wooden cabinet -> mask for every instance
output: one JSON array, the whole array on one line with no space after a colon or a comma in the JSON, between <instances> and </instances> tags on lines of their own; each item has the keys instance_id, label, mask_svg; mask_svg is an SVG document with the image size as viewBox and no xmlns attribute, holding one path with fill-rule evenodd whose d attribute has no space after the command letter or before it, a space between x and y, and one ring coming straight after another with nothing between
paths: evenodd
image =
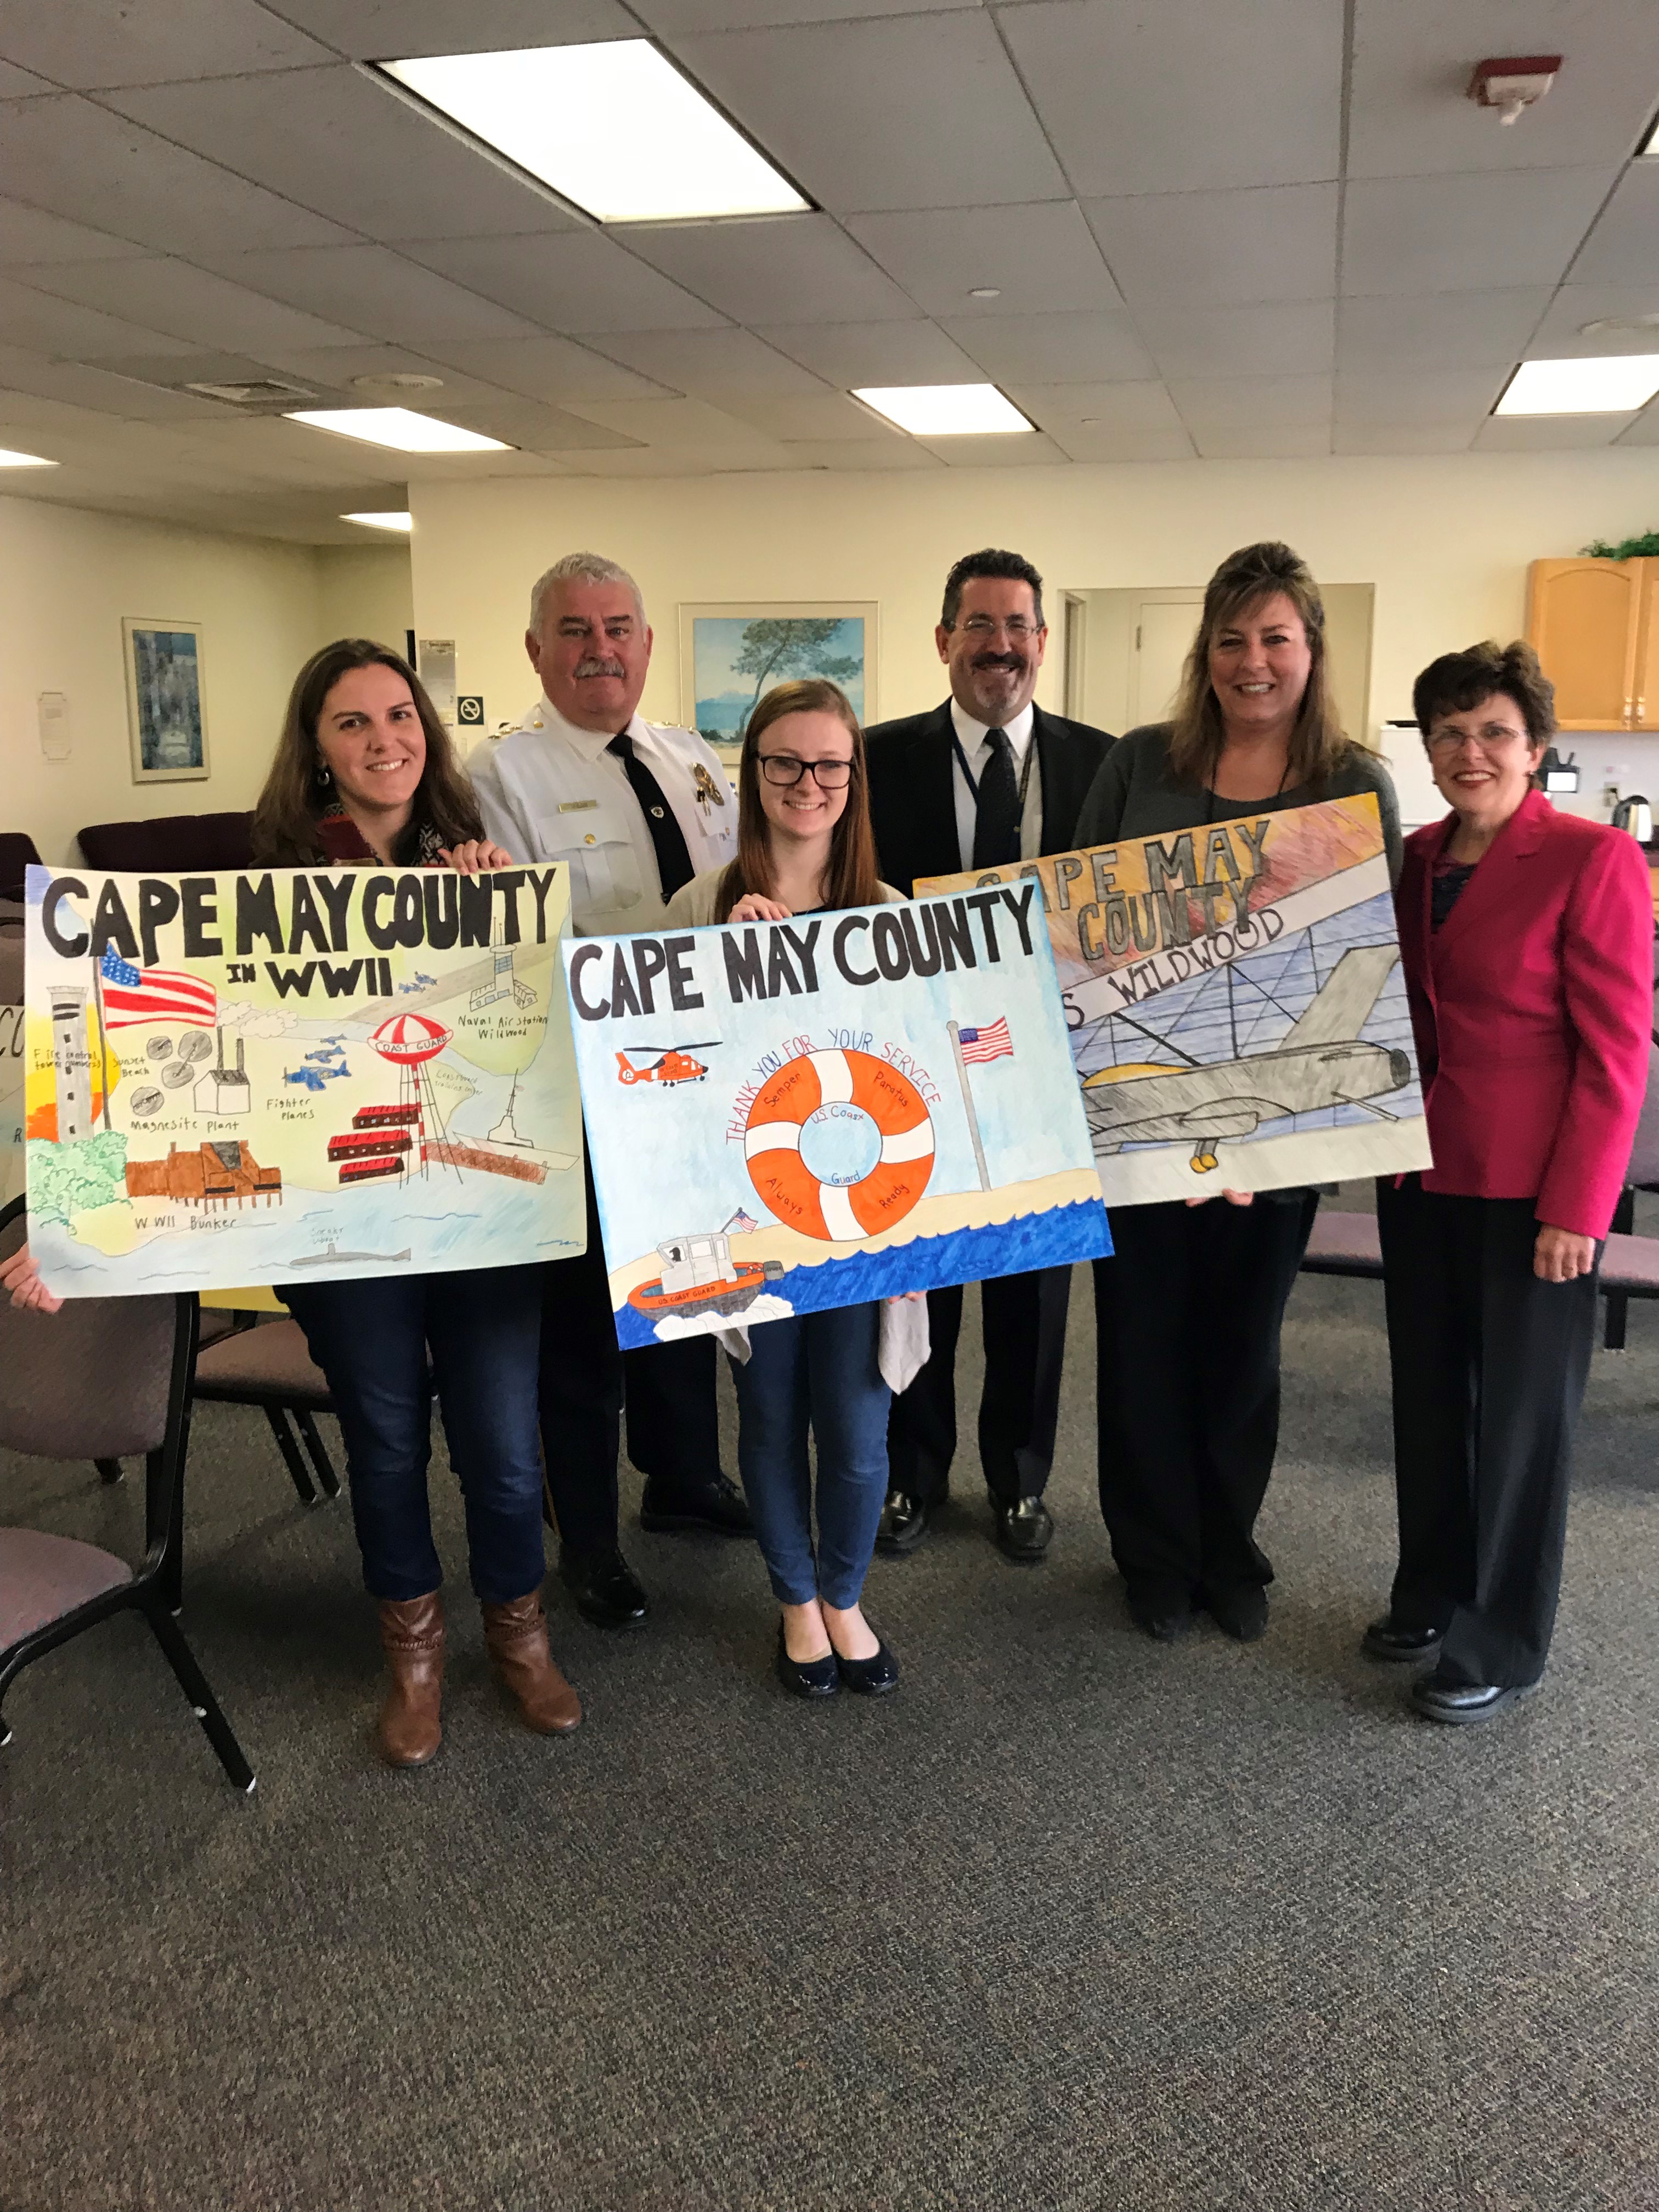
<instances>
[{"instance_id":1,"label":"wooden cabinet","mask_svg":"<svg viewBox=\"0 0 1659 2212\"><path fill-rule=\"evenodd\" d=\"M1659 730L1659 559L1608 560L1581 557L1535 561L1529 569L1527 635L1555 690L1558 722L1564 731Z\"/></svg>"}]
</instances>

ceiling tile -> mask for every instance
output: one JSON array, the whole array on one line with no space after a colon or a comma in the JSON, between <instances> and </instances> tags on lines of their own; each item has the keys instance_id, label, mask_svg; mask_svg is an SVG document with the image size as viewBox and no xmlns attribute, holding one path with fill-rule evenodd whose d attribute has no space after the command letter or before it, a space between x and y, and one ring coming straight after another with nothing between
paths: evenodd
<instances>
[{"instance_id":1,"label":"ceiling tile","mask_svg":"<svg viewBox=\"0 0 1659 2212\"><path fill-rule=\"evenodd\" d=\"M341 52L358 59L384 59L535 47L640 35L639 21L618 0L280 0L283 15Z\"/></svg>"},{"instance_id":2,"label":"ceiling tile","mask_svg":"<svg viewBox=\"0 0 1659 2212\"><path fill-rule=\"evenodd\" d=\"M519 339L471 341L435 340L422 343L424 358L529 398L569 404L586 399L641 398L667 396L653 380L562 337L542 336Z\"/></svg>"},{"instance_id":3,"label":"ceiling tile","mask_svg":"<svg viewBox=\"0 0 1659 2212\"><path fill-rule=\"evenodd\" d=\"M235 78L111 94L108 104L142 125L309 209L377 240L447 239L570 229L574 220L543 189L499 165L355 67L341 64L270 76Z\"/></svg>"},{"instance_id":4,"label":"ceiling tile","mask_svg":"<svg viewBox=\"0 0 1659 2212\"><path fill-rule=\"evenodd\" d=\"M1441 371L1345 372L1335 380L1335 419L1343 425L1467 423L1471 436L1489 412L1507 380L1509 369L1469 369Z\"/></svg>"},{"instance_id":5,"label":"ceiling tile","mask_svg":"<svg viewBox=\"0 0 1659 2212\"><path fill-rule=\"evenodd\" d=\"M22 102L8 112L0 137L0 191L64 217L107 229L160 251L199 259L204 252L306 246L344 241L350 234L338 226L240 178L73 94Z\"/></svg>"},{"instance_id":6,"label":"ceiling tile","mask_svg":"<svg viewBox=\"0 0 1659 2212\"><path fill-rule=\"evenodd\" d=\"M111 368L51 360L40 354L10 345L0 345L0 386L60 400L121 420L179 421L200 417L216 411L213 403L191 395L173 392L136 382ZM191 356L187 354L178 357L187 362Z\"/></svg>"},{"instance_id":7,"label":"ceiling tile","mask_svg":"<svg viewBox=\"0 0 1659 2212\"><path fill-rule=\"evenodd\" d=\"M1205 308L1148 307L1137 316L1138 325L1159 369L1168 377L1194 378L1320 374L1333 365L1334 314L1330 301Z\"/></svg>"},{"instance_id":8,"label":"ceiling tile","mask_svg":"<svg viewBox=\"0 0 1659 2212\"><path fill-rule=\"evenodd\" d=\"M800 465L785 457L784 447L769 448L765 458L744 457L730 448L714 455L707 449L655 447L586 453L571 457L571 473L592 477L617 477L635 478L701 477L729 473L775 472Z\"/></svg>"},{"instance_id":9,"label":"ceiling tile","mask_svg":"<svg viewBox=\"0 0 1659 2212\"><path fill-rule=\"evenodd\" d=\"M1592 231L1571 273L1574 284L1597 283L1659 285L1659 161L1632 164Z\"/></svg>"},{"instance_id":10,"label":"ceiling tile","mask_svg":"<svg viewBox=\"0 0 1659 2212\"><path fill-rule=\"evenodd\" d=\"M973 381L981 374L977 364L933 322L916 322L873 324L762 325L757 332L765 341L840 389L896 384Z\"/></svg>"},{"instance_id":11,"label":"ceiling tile","mask_svg":"<svg viewBox=\"0 0 1659 2212\"><path fill-rule=\"evenodd\" d=\"M1331 376L1287 374L1276 377L1200 379L1173 381L1170 387L1171 398L1182 417L1205 451L1200 432L1250 431L1313 427L1328 429L1332 409Z\"/></svg>"},{"instance_id":12,"label":"ceiling tile","mask_svg":"<svg viewBox=\"0 0 1659 2212\"><path fill-rule=\"evenodd\" d=\"M935 470L944 465L936 456L908 437L895 436L879 441L792 441L787 447L793 466L844 472L890 472L896 471Z\"/></svg>"},{"instance_id":13,"label":"ceiling tile","mask_svg":"<svg viewBox=\"0 0 1659 2212\"><path fill-rule=\"evenodd\" d=\"M1116 308L1123 304L1075 202L1060 201L1036 204L867 214L848 217L847 227L915 301L928 313L960 317ZM969 295L975 288L995 288L997 299L978 302Z\"/></svg>"},{"instance_id":14,"label":"ceiling tile","mask_svg":"<svg viewBox=\"0 0 1659 2212\"><path fill-rule=\"evenodd\" d=\"M380 246L366 244L320 249L203 257L220 273L250 288L324 318L350 318L354 327L374 337L410 345L425 339L501 337L535 335L532 326L503 307Z\"/></svg>"},{"instance_id":15,"label":"ceiling tile","mask_svg":"<svg viewBox=\"0 0 1659 2212\"><path fill-rule=\"evenodd\" d=\"M1053 441L1072 461L1081 463L1152 462L1192 459L1194 451L1189 434L1177 422L1175 428L1113 426L1103 419L1092 423L1086 422L1046 426Z\"/></svg>"},{"instance_id":16,"label":"ceiling tile","mask_svg":"<svg viewBox=\"0 0 1659 2212\"><path fill-rule=\"evenodd\" d=\"M52 91L55 88L50 82L6 62L0 60L0 100L16 100Z\"/></svg>"},{"instance_id":17,"label":"ceiling tile","mask_svg":"<svg viewBox=\"0 0 1659 2212\"><path fill-rule=\"evenodd\" d=\"M0 53L62 85L79 89L137 85L289 68L329 58L325 50L254 0L166 0L166 4L133 5L133 0L74 0L74 5L41 5L40 0L0 0Z\"/></svg>"},{"instance_id":18,"label":"ceiling tile","mask_svg":"<svg viewBox=\"0 0 1659 2212\"><path fill-rule=\"evenodd\" d=\"M834 211L1028 202L1065 197L1068 191L988 12L957 11L675 40L674 50L693 76L817 201Z\"/></svg>"},{"instance_id":19,"label":"ceiling tile","mask_svg":"<svg viewBox=\"0 0 1659 2212\"><path fill-rule=\"evenodd\" d=\"M1375 295L1342 300L1338 307L1338 367L1343 371L1383 371L1396 368L1449 369L1486 367L1519 361L1537 322L1549 304L1550 292L1541 288L1509 290L1431 293L1414 296Z\"/></svg>"},{"instance_id":20,"label":"ceiling tile","mask_svg":"<svg viewBox=\"0 0 1659 2212\"><path fill-rule=\"evenodd\" d=\"M174 348L165 337L149 326L126 321L33 289L14 278L0 279L0 325L9 343L50 356L82 361L143 352L189 351L182 343Z\"/></svg>"},{"instance_id":21,"label":"ceiling tile","mask_svg":"<svg viewBox=\"0 0 1659 2212\"><path fill-rule=\"evenodd\" d=\"M1643 285L1574 283L1562 287L1549 303L1524 350L1529 356L1542 358L1604 356L1659 351L1659 280ZM1656 321L1645 327L1585 331L1584 325L1607 319L1632 325L1642 316L1653 316Z\"/></svg>"},{"instance_id":22,"label":"ceiling tile","mask_svg":"<svg viewBox=\"0 0 1659 2212\"><path fill-rule=\"evenodd\" d=\"M915 319L916 306L827 215L811 214L699 224L629 225L627 247L688 290L739 323Z\"/></svg>"},{"instance_id":23,"label":"ceiling tile","mask_svg":"<svg viewBox=\"0 0 1659 2212\"><path fill-rule=\"evenodd\" d=\"M1633 414L1604 416L1491 418L1485 422L1473 441L1473 450L1498 452L1591 450L1609 446L1637 419Z\"/></svg>"},{"instance_id":24,"label":"ceiling tile","mask_svg":"<svg viewBox=\"0 0 1659 2212\"><path fill-rule=\"evenodd\" d=\"M817 396L766 399L734 394L723 401L724 410L768 436L787 442L854 442L866 446L881 444L885 437L899 441L904 434L887 428L870 411L844 394L819 390Z\"/></svg>"},{"instance_id":25,"label":"ceiling tile","mask_svg":"<svg viewBox=\"0 0 1659 2212\"><path fill-rule=\"evenodd\" d=\"M1320 458L1331 452L1331 430L1328 422L1322 425L1273 424L1192 424L1190 433L1200 458L1219 459L1255 459Z\"/></svg>"},{"instance_id":26,"label":"ceiling tile","mask_svg":"<svg viewBox=\"0 0 1659 2212\"><path fill-rule=\"evenodd\" d=\"M143 254L145 249L131 242L44 212L15 201L0 201L0 267L21 268L34 264L106 260Z\"/></svg>"},{"instance_id":27,"label":"ceiling tile","mask_svg":"<svg viewBox=\"0 0 1659 2212\"><path fill-rule=\"evenodd\" d=\"M1326 297L1334 291L1339 195L1335 183L1122 197L1087 201L1083 209L1118 287L1131 307L1161 302L1211 307Z\"/></svg>"},{"instance_id":28,"label":"ceiling tile","mask_svg":"<svg viewBox=\"0 0 1659 2212\"><path fill-rule=\"evenodd\" d=\"M361 342L319 347L275 345L264 349L258 358L264 369L292 376L319 392L334 394L346 405L400 404L395 391L358 389L353 380L410 374L440 379L441 389L428 395L415 395L419 404L440 411L453 402L494 400L505 396L500 385L436 362L409 348Z\"/></svg>"},{"instance_id":29,"label":"ceiling tile","mask_svg":"<svg viewBox=\"0 0 1659 2212\"><path fill-rule=\"evenodd\" d=\"M968 319L942 322L941 326L986 374L995 380L1044 383L1146 380L1155 371L1126 313L1115 313L1035 314L1023 317Z\"/></svg>"},{"instance_id":30,"label":"ceiling tile","mask_svg":"<svg viewBox=\"0 0 1659 2212\"><path fill-rule=\"evenodd\" d=\"M930 441L917 441L948 466L969 469L1008 466L1042 466L1065 464L1067 457L1059 445L1041 433L958 436Z\"/></svg>"},{"instance_id":31,"label":"ceiling tile","mask_svg":"<svg viewBox=\"0 0 1659 2212\"><path fill-rule=\"evenodd\" d=\"M501 440L517 448L544 453L591 449L612 449L640 444L641 441L566 410L503 394L495 399L428 403L447 421Z\"/></svg>"},{"instance_id":32,"label":"ceiling tile","mask_svg":"<svg viewBox=\"0 0 1659 2212\"><path fill-rule=\"evenodd\" d=\"M672 40L696 33L856 20L866 17L933 12L961 6L963 0L633 0L634 10L659 36Z\"/></svg>"},{"instance_id":33,"label":"ceiling tile","mask_svg":"<svg viewBox=\"0 0 1659 2212\"><path fill-rule=\"evenodd\" d=\"M1075 430L1129 434L1166 432L1176 434L1185 447L1185 430L1166 386L1159 381L1109 383L1017 383L1007 386L1007 395L1043 430L1058 439Z\"/></svg>"},{"instance_id":34,"label":"ceiling tile","mask_svg":"<svg viewBox=\"0 0 1659 2212\"><path fill-rule=\"evenodd\" d=\"M770 447L775 441L698 398L682 398L585 402L577 411L592 421L647 445L684 450Z\"/></svg>"},{"instance_id":35,"label":"ceiling tile","mask_svg":"<svg viewBox=\"0 0 1659 2212\"><path fill-rule=\"evenodd\" d=\"M1338 172L1344 12L1341 0L1254 0L1249 8L1218 8L1213 0L1158 0L1157 5L1126 7L1121 0L1040 0L1040 4L1005 9L998 20L1044 127L1081 198L1323 180Z\"/></svg>"},{"instance_id":36,"label":"ceiling tile","mask_svg":"<svg viewBox=\"0 0 1659 2212\"><path fill-rule=\"evenodd\" d=\"M1603 167L1526 170L1455 175L1359 179L1348 184L1346 198L1340 283L1346 295L1467 291L1473 275L1488 289L1547 285L1558 283L1613 181L1616 171Z\"/></svg>"},{"instance_id":37,"label":"ceiling tile","mask_svg":"<svg viewBox=\"0 0 1659 2212\"><path fill-rule=\"evenodd\" d=\"M1621 434L1617 441L1622 447L1638 445L1659 445L1659 409L1650 404Z\"/></svg>"},{"instance_id":38,"label":"ceiling tile","mask_svg":"<svg viewBox=\"0 0 1659 2212\"><path fill-rule=\"evenodd\" d=\"M1470 423L1375 423L1348 425L1338 422L1332 431L1332 450L1334 454L1380 456L1467 451L1471 444L1475 427Z\"/></svg>"},{"instance_id":39,"label":"ceiling tile","mask_svg":"<svg viewBox=\"0 0 1659 2212\"><path fill-rule=\"evenodd\" d=\"M275 346L322 346L357 342L356 332L276 302L186 263L172 259L131 260L30 270L27 281L58 296L106 310L191 343L259 355Z\"/></svg>"},{"instance_id":40,"label":"ceiling tile","mask_svg":"<svg viewBox=\"0 0 1659 2212\"><path fill-rule=\"evenodd\" d=\"M1442 0L1358 0L1352 72L1349 149L1350 178L1593 164L1622 157L1650 114L1659 76L1659 13L1648 0L1557 0L1518 14L1512 0L1461 0L1451 9ZM1465 96L1472 67L1480 58L1541 51L1563 52L1566 62L1547 97L1511 128Z\"/></svg>"},{"instance_id":41,"label":"ceiling tile","mask_svg":"<svg viewBox=\"0 0 1659 2212\"><path fill-rule=\"evenodd\" d=\"M694 331L675 331L610 334L593 341L610 356L667 389L720 403L730 395L771 401L824 394L823 380L745 329Z\"/></svg>"},{"instance_id":42,"label":"ceiling tile","mask_svg":"<svg viewBox=\"0 0 1659 2212\"><path fill-rule=\"evenodd\" d=\"M549 329L573 336L614 331L720 326L725 318L597 230L559 234L407 245L403 251L426 267L452 275L479 292Z\"/></svg>"}]
</instances>

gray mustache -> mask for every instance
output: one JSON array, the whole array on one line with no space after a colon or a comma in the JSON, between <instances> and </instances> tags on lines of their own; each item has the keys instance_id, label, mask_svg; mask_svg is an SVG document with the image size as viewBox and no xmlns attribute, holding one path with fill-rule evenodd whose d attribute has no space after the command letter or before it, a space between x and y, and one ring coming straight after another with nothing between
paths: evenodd
<instances>
[{"instance_id":1,"label":"gray mustache","mask_svg":"<svg viewBox=\"0 0 1659 2212\"><path fill-rule=\"evenodd\" d=\"M585 657L575 667L574 675L577 679L601 676L622 679L626 672L620 662L611 659Z\"/></svg>"}]
</instances>

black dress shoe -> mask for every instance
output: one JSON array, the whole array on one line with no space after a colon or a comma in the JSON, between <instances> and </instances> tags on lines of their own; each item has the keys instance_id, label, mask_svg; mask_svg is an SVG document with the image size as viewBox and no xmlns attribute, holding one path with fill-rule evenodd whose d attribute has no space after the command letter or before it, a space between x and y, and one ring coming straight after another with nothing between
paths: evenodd
<instances>
[{"instance_id":1,"label":"black dress shoe","mask_svg":"<svg viewBox=\"0 0 1659 2212\"><path fill-rule=\"evenodd\" d=\"M1205 1593L1204 1604L1223 1632L1241 1643L1255 1642L1265 1635L1268 1623L1268 1601L1266 1589L1258 1583L1246 1583Z\"/></svg>"},{"instance_id":2,"label":"black dress shoe","mask_svg":"<svg viewBox=\"0 0 1659 2212\"><path fill-rule=\"evenodd\" d=\"M894 1489L888 1493L879 1521L876 1541L877 1550L889 1556L902 1556L914 1551L925 1535L932 1507L930 1502Z\"/></svg>"},{"instance_id":3,"label":"black dress shoe","mask_svg":"<svg viewBox=\"0 0 1659 2212\"><path fill-rule=\"evenodd\" d=\"M867 1659L855 1660L833 1655L841 1681L849 1691L867 1695L885 1695L897 1687L900 1669L896 1659L878 1637L877 1653Z\"/></svg>"},{"instance_id":4,"label":"black dress shoe","mask_svg":"<svg viewBox=\"0 0 1659 2212\"><path fill-rule=\"evenodd\" d=\"M1011 1504L993 1500L997 1543L1006 1557L1023 1563L1035 1563L1043 1557L1054 1534L1054 1522L1040 1496L1024 1496Z\"/></svg>"},{"instance_id":5,"label":"black dress shoe","mask_svg":"<svg viewBox=\"0 0 1659 2212\"><path fill-rule=\"evenodd\" d=\"M1494 1717L1537 1686L1536 1683L1514 1686L1473 1685L1444 1679L1439 1669L1413 1683L1408 1694L1413 1706L1425 1717L1454 1725L1475 1725Z\"/></svg>"},{"instance_id":6,"label":"black dress shoe","mask_svg":"<svg viewBox=\"0 0 1659 2212\"><path fill-rule=\"evenodd\" d=\"M1153 1640L1173 1644L1193 1626L1193 1613L1189 1601L1178 1595L1164 1592L1145 1592L1131 1589L1127 1595L1127 1609L1133 1624Z\"/></svg>"},{"instance_id":7,"label":"black dress shoe","mask_svg":"<svg viewBox=\"0 0 1659 2212\"><path fill-rule=\"evenodd\" d=\"M1362 1639L1362 1652L1368 1657L1386 1662L1413 1662L1431 1659L1438 1654L1443 1639L1443 1631L1431 1628L1407 1628L1396 1626L1387 1614L1368 1625Z\"/></svg>"},{"instance_id":8,"label":"black dress shoe","mask_svg":"<svg viewBox=\"0 0 1659 2212\"><path fill-rule=\"evenodd\" d=\"M818 1659L805 1662L794 1661L787 1652L783 1625L780 1620L775 1665L780 1680L792 1693L808 1699L820 1699L836 1695L840 1685L839 1665L833 1650Z\"/></svg>"},{"instance_id":9,"label":"black dress shoe","mask_svg":"<svg viewBox=\"0 0 1659 2212\"><path fill-rule=\"evenodd\" d=\"M645 1592L631 1572L619 1550L592 1553L574 1553L568 1547L561 1548L558 1576L572 1595L579 1613L592 1624L604 1628L622 1628L641 1625L647 1618L650 1607Z\"/></svg>"},{"instance_id":10,"label":"black dress shoe","mask_svg":"<svg viewBox=\"0 0 1659 2212\"><path fill-rule=\"evenodd\" d=\"M641 1528L652 1532L698 1531L732 1536L752 1536L754 1530L749 1507L741 1489L721 1472L695 1486L672 1489L647 1478L641 1498L640 1518Z\"/></svg>"}]
</instances>

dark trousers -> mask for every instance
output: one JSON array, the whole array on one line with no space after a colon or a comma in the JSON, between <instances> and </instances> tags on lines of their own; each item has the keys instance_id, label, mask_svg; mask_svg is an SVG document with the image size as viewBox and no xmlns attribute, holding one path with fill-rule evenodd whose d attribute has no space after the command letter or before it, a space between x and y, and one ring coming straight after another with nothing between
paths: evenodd
<instances>
[{"instance_id":1,"label":"dark trousers","mask_svg":"<svg viewBox=\"0 0 1659 2212\"><path fill-rule=\"evenodd\" d=\"M1056 1267L985 1280L980 1285L984 1352L984 1380L978 1419L979 1449L987 1486L994 1502L1008 1504L1043 1492L1053 1465L1071 1278L1069 1267ZM927 1503L943 1502L957 1443L955 1364L963 1302L963 1285L928 1292L930 1358L907 1389L893 1398L888 1431L890 1486Z\"/></svg>"},{"instance_id":2,"label":"dark trousers","mask_svg":"<svg viewBox=\"0 0 1659 2212\"><path fill-rule=\"evenodd\" d=\"M1280 1407L1279 1356L1283 1315L1317 1209L1313 1192L1290 1198L1259 1196L1246 1208L1218 1199L1193 1209L1177 1201L1112 1209L1113 1258L1095 1261L1100 1501L1118 1569L1137 1595L1154 1601L1270 1583L1273 1570L1253 1535L1276 1455Z\"/></svg>"},{"instance_id":3,"label":"dark trousers","mask_svg":"<svg viewBox=\"0 0 1659 2212\"><path fill-rule=\"evenodd\" d=\"M1574 1430L1588 1377L1597 1312L1595 1273L1559 1285L1539 1281L1531 1270L1537 1224L1532 1200L1487 1200L1425 1192L1417 1176L1378 1182L1378 1208L1392 1371L1400 1562L1392 1592L1391 1617L1401 1626L1443 1630L1442 1668L1455 1680L1507 1686L1528 1685L1541 1677L1553 1625L1563 1559Z\"/></svg>"},{"instance_id":4,"label":"dark trousers","mask_svg":"<svg viewBox=\"0 0 1659 2212\"><path fill-rule=\"evenodd\" d=\"M536 1381L542 1271L532 1266L284 1286L279 1295L298 1321L333 1395L346 1449L350 1494L366 1586L375 1598L404 1601L436 1590L443 1578L432 1534L428 1492L432 1385L435 1383L449 1454L464 1496L472 1585L485 1603L507 1603L538 1588L544 1576Z\"/></svg>"}]
</instances>

